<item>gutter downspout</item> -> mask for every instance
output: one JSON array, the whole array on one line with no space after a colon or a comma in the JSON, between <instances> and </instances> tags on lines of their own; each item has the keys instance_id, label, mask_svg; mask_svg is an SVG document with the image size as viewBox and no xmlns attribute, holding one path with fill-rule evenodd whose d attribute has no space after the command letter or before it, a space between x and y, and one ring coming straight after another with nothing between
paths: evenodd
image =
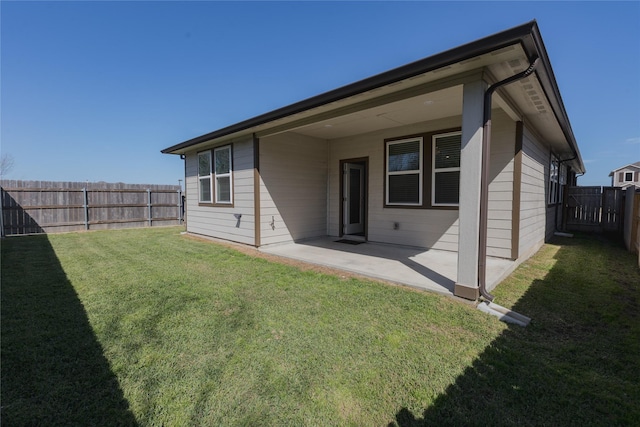
<instances>
[{"instance_id":1,"label":"gutter downspout","mask_svg":"<svg viewBox=\"0 0 640 427\"><path fill-rule=\"evenodd\" d=\"M186 205L187 195L187 171L186 154L180 154L180 159L184 161L184 190L181 196L183 197L182 206L182 226L184 227L184 231L187 232L187 209Z\"/></svg>"},{"instance_id":2,"label":"gutter downspout","mask_svg":"<svg viewBox=\"0 0 640 427\"><path fill-rule=\"evenodd\" d=\"M489 293L486 288L486 267L487 245L488 211L488 195L489 175L490 153L491 131L491 117L492 95L498 88L529 76L534 72L540 61L539 57L535 57L531 62L528 68L524 71L505 79L490 86L485 93L484 102L483 127L482 166L481 179L480 210L480 218L478 266L478 273L479 291L482 298L490 302L494 300L494 296Z\"/></svg>"}]
</instances>

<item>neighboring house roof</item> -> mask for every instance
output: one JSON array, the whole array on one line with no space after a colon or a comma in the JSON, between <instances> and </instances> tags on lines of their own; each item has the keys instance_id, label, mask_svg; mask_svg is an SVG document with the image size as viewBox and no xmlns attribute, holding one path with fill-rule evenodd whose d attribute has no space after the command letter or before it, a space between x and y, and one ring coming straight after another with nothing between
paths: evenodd
<instances>
[{"instance_id":1,"label":"neighboring house roof","mask_svg":"<svg viewBox=\"0 0 640 427\"><path fill-rule=\"evenodd\" d=\"M631 168L640 169L640 161L638 162L637 162L620 167L611 171L609 175L610 177L616 174L614 173L623 169Z\"/></svg>"},{"instance_id":2,"label":"neighboring house roof","mask_svg":"<svg viewBox=\"0 0 640 427\"><path fill-rule=\"evenodd\" d=\"M505 87L501 93L506 94L499 105L509 112L510 104L516 104L529 123L533 125L552 146L552 150L563 160L573 159L568 162L578 173L584 173L585 169L536 21L527 23L365 79L298 102L185 141L162 150L162 153L182 154L216 142L267 131L274 128L281 129L319 122L327 118L380 106L383 99L390 103L400 99L404 92L425 82L449 78L483 68L487 69L489 76L498 81L515 74L535 58L540 58L540 63L535 72L536 81L529 84L513 84ZM535 99L543 98L544 102L532 100L531 89L535 90Z\"/></svg>"}]
</instances>

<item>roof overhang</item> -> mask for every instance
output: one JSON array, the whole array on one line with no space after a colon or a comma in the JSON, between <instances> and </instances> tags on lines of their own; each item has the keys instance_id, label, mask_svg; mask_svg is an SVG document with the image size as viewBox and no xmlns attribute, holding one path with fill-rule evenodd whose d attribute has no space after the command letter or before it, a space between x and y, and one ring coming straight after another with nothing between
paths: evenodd
<instances>
[{"instance_id":1,"label":"roof overhang","mask_svg":"<svg viewBox=\"0 0 640 427\"><path fill-rule=\"evenodd\" d=\"M164 149L162 153L181 154L254 134L263 137L287 131L292 131L324 139L334 139L369 130L401 125L422 120L428 115L420 110L435 104L439 107L428 114L429 119L461 114L462 84L481 78L489 82L501 80L525 69L533 58L540 57L540 63L533 76L505 87L496 93L493 104L503 109L515 120L522 120L550 144L554 153L562 160L566 160L580 174L585 170L537 24L533 21L522 25L342 87L197 137Z\"/></svg>"},{"instance_id":2,"label":"roof overhang","mask_svg":"<svg viewBox=\"0 0 640 427\"><path fill-rule=\"evenodd\" d=\"M634 169L640 171L640 162L634 162L636 163L628 164L626 165L613 170L610 172L609 176L613 176L616 172L626 169Z\"/></svg>"}]
</instances>

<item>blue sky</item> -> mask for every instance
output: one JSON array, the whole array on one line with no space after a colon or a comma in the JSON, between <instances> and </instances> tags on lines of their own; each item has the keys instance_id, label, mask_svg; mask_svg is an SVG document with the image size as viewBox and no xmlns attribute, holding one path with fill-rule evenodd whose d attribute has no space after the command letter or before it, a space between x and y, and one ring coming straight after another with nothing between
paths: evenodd
<instances>
[{"instance_id":1,"label":"blue sky","mask_svg":"<svg viewBox=\"0 0 640 427\"><path fill-rule=\"evenodd\" d=\"M176 156L160 154L161 149L208 132L537 18L567 111L588 172L578 180L581 185L610 185L608 174L614 168L640 160L640 2L134 2L1 2L0 135L2 153L12 155L15 165L5 179L88 181L173 184L183 177L183 162Z\"/></svg>"}]
</instances>

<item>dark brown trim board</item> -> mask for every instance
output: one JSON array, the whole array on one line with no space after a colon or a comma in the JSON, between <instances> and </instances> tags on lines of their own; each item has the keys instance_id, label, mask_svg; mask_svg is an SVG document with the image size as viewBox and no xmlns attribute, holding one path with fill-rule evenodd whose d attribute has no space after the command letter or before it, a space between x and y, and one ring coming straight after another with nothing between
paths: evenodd
<instances>
[{"instance_id":1,"label":"dark brown trim board","mask_svg":"<svg viewBox=\"0 0 640 427\"><path fill-rule=\"evenodd\" d=\"M182 207L183 209L183 225L185 230L188 230L188 226L187 217L188 213L187 208L187 197L188 199L187 190L187 164L186 155L181 155L181 159L183 159L184 167L184 183ZM198 179L196 175L196 180Z\"/></svg>"},{"instance_id":2,"label":"dark brown trim board","mask_svg":"<svg viewBox=\"0 0 640 427\"><path fill-rule=\"evenodd\" d=\"M465 286L460 285L456 283L454 289L454 295L459 297L473 301L477 301L479 297L479 288L472 288Z\"/></svg>"},{"instance_id":3,"label":"dark brown trim board","mask_svg":"<svg viewBox=\"0 0 640 427\"><path fill-rule=\"evenodd\" d=\"M513 186L512 211L511 238L511 259L516 260L519 256L520 221L521 198L522 180L522 166L523 130L523 122L521 121L516 122L515 147L514 159Z\"/></svg>"},{"instance_id":4,"label":"dark brown trim board","mask_svg":"<svg viewBox=\"0 0 640 427\"><path fill-rule=\"evenodd\" d=\"M258 139L254 133L253 138L253 155L254 169L253 173L254 199L254 246L257 247L261 246L261 228L260 215L261 211L260 198L260 170L259 159L260 155L259 150L259 137Z\"/></svg>"},{"instance_id":5,"label":"dark brown trim board","mask_svg":"<svg viewBox=\"0 0 640 427\"><path fill-rule=\"evenodd\" d=\"M234 208L234 203L204 203L200 202L199 201L198 206L207 207L226 208Z\"/></svg>"}]
</instances>

